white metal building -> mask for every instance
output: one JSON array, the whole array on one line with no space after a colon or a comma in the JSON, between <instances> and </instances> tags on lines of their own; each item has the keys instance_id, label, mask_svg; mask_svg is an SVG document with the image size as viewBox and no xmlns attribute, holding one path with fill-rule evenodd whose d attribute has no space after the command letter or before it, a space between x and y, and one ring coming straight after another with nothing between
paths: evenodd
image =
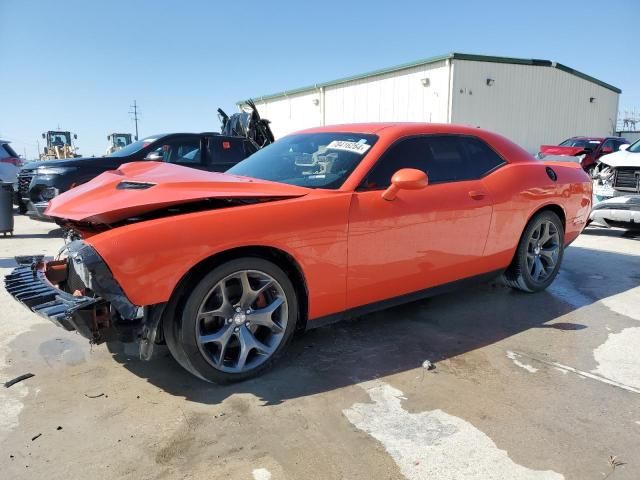
<instances>
[{"instance_id":1,"label":"white metal building","mask_svg":"<svg viewBox=\"0 0 640 480\"><path fill-rule=\"evenodd\" d=\"M558 63L546 60L512 58L453 53L415 62L305 87L253 98L262 116L272 121L272 129L277 137L308 127L341 123L391 121L411 121L453 123L477 126L501 133L532 152L536 152L540 144L555 144L569 137L579 135L601 136L612 135L615 130L620 89Z\"/></svg>"}]
</instances>

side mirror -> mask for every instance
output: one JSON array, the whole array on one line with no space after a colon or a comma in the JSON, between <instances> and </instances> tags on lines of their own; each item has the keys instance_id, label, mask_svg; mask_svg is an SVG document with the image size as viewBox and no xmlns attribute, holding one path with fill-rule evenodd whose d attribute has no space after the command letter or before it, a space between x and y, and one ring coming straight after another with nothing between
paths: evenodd
<instances>
[{"instance_id":1,"label":"side mirror","mask_svg":"<svg viewBox=\"0 0 640 480\"><path fill-rule=\"evenodd\" d=\"M46 139L46 137L45 133L42 133L42 138L45 139Z\"/></svg>"},{"instance_id":2,"label":"side mirror","mask_svg":"<svg viewBox=\"0 0 640 480\"><path fill-rule=\"evenodd\" d=\"M603 155L612 153L613 151L613 149L609 147L607 147L602 149L602 153Z\"/></svg>"},{"instance_id":3,"label":"side mirror","mask_svg":"<svg viewBox=\"0 0 640 480\"><path fill-rule=\"evenodd\" d=\"M73 135L74 139L78 140L77 139L77 134L75 134Z\"/></svg>"},{"instance_id":4,"label":"side mirror","mask_svg":"<svg viewBox=\"0 0 640 480\"><path fill-rule=\"evenodd\" d=\"M150 151L146 156L144 160L149 161L162 161L165 159L164 158L161 152L154 151Z\"/></svg>"},{"instance_id":5,"label":"side mirror","mask_svg":"<svg viewBox=\"0 0 640 480\"><path fill-rule=\"evenodd\" d=\"M628 149L630 145L631 144L624 144L619 147L619 151L624 151Z\"/></svg>"},{"instance_id":6,"label":"side mirror","mask_svg":"<svg viewBox=\"0 0 640 480\"><path fill-rule=\"evenodd\" d=\"M415 169L405 168L397 171L392 177L390 186L382 193L382 198L389 201L394 200L400 190L419 190L425 188L428 184L428 178L425 172Z\"/></svg>"}]
</instances>

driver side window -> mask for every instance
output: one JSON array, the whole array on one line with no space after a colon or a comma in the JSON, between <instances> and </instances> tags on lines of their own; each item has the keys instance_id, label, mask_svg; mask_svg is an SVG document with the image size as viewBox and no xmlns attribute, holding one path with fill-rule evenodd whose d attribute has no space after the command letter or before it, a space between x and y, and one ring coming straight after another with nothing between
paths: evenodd
<instances>
[{"instance_id":1,"label":"driver side window","mask_svg":"<svg viewBox=\"0 0 640 480\"><path fill-rule=\"evenodd\" d=\"M428 150L428 146L424 137L416 137L402 140L393 145L387 150L373 167L363 182L362 188L367 189L382 189L387 188L390 184L391 178L396 171L403 168L410 168L427 171L426 159Z\"/></svg>"}]
</instances>

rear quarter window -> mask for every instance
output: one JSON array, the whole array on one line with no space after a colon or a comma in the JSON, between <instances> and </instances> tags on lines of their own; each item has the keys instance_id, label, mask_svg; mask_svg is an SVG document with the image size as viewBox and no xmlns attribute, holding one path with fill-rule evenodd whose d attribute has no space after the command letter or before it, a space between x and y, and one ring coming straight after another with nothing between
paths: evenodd
<instances>
[{"instance_id":1,"label":"rear quarter window","mask_svg":"<svg viewBox=\"0 0 640 480\"><path fill-rule=\"evenodd\" d=\"M470 178L480 178L493 170L506 163L492 148L483 141L474 137L463 137L463 141L469 158L468 167Z\"/></svg>"}]
</instances>

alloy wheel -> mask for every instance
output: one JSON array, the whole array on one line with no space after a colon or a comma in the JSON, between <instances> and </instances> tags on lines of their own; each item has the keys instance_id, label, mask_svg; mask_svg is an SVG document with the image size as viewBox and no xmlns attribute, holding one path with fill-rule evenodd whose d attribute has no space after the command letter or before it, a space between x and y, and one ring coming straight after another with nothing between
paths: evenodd
<instances>
[{"instance_id":1,"label":"alloy wheel","mask_svg":"<svg viewBox=\"0 0 640 480\"><path fill-rule=\"evenodd\" d=\"M282 286L271 276L258 270L241 270L227 276L218 282L207 294L199 307L196 319L196 339L199 350L208 363L220 371L231 373L240 373L257 367L267 361L277 349L284 337L288 319L288 302Z\"/></svg>"},{"instance_id":2,"label":"alloy wheel","mask_svg":"<svg viewBox=\"0 0 640 480\"><path fill-rule=\"evenodd\" d=\"M532 231L528 241L527 247L526 258L527 268L532 280L538 283L544 283L554 272L559 258L561 245L560 242L560 234L555 224L549 220L543 220Z\"/></svg>"}]
</instances>

